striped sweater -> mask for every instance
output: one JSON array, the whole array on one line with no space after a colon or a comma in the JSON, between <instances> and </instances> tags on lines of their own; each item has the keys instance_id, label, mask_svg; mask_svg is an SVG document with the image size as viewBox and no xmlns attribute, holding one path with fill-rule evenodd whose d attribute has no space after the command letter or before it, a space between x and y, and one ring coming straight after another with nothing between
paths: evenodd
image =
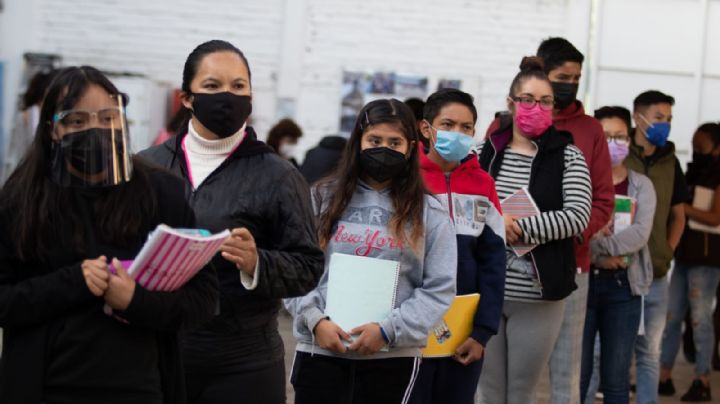
<instances>
[{"instance_id":1,"label":"striped sweater","mask_svg":"<svg viewBox=\"0 0 720 404\"><path fill-rule=\"evenodd\" d=\"M582 154L577 147L570 145L564 151L565 168L563 180L563 209L543 212L538 216L520 219L517 222L522 231L523 242L543 244L549 241L568 238L581 233L588 224L592 198L590 175ZM541 291L535 268L528 257L516 257L512 251L508 249L508 270L506 276L505 298L509 300L517 300L532 301L541 299ZM533 158L516 152L508 148L497 176L495 179L498 196L501 200L511 195L519 189L528 186ZM485 147L485 142L479 148Z\"/></svg>"}]
</instances>

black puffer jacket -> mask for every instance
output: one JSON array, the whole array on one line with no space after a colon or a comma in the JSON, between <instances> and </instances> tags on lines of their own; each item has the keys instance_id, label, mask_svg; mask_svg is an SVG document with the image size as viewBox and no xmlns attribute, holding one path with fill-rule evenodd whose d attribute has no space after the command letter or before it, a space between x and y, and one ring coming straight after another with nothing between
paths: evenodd
<instances>
[{"instance_id":1,"label":"black puffer jacket","mask_svg":"<svg viewBox=\"0 0 720 404\"><path fill-rule=\"evenodd\" d=\"M277 330L277 316L281 298L304 295L315 287L323 271L324 263L323 253L318 245L308 186L298 171L257 138L252 128L248 128L246 137L236 150L194 190L188 179L185 153L181 146L184 134L140 153L141 157L170 170L183 178L186 185L186 197L197 218L197 226L214 232L241 227L247 228L255 238L259 257L259 281L256 289L249 291L242 286L238 269L219 255L210 263L215 266L220 282L220 314L202 329L184 336L184 358L188 372L219 373L240 371L272 365L282 360L284 353L281 339Z\"/></svg>"}]
</instances>

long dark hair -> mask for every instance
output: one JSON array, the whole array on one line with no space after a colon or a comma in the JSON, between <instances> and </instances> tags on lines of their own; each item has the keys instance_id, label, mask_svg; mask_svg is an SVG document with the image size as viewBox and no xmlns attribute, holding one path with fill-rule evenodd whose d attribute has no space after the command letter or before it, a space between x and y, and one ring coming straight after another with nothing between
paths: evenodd
<instances>
[{"instance_id":1,"label":"long dark hair","mask_svg":"<svg viewBox=\"0 0 720 404\"><path fill-rule=\"evenodd\" d=\"M89 66L80 66L61 69L49 86L40 114L40 119L34 140L29 149L0 192L0 206L4 212L14 208L19 213L12 218L11 229L16 239L16 253L23 260L38 257L41 261L59 246L80 253L86 253L88 236L83 225L81 211L83 207L78 205L74 196L77 190L59 186L51 180L51 151L53 126L52 117L58 111L72 109L91 85L98 85L113 96L121 93L99 70ZM149 217L155 213L157 204L147 176L150 168L139 159L133 158L133 180L123 185L108 188L95 200L94 215L104 239L118 246L126 246L142 237Z\"/></svg>"},{"instance_id":2,"label":"long dark hair","mask_svg":"<svg viewBox=\"0 0 720 404\"><path fill-rule=\"evenodd\" d=\"M251 83L252 79L249 63L243 52L231 43L223 40L210 40L199 45L189 54L184 65L183 72L181 90L186 94L191 94L191 83L195 76L204 57L210 54L218 52L231 52L236 54L240 57L248 71L248 78ZM192 116L192 111L181 105L179 113L182 118L182 122L176 135L184 135L188 130L189 122Z\"/></svg>"},{"instance_id":3,"label":"long dark hair","mask_svg":"<svg viewBox=\"0 0 720 404\"><path fill-rule=\"evenodd\" d=\"M369 126L382 123L393 124L402 132L409 144L409 157L405 172L392 180L390 194L393 201L393 214L388 225L394 238L404 245L409 244L413 250L418 251L419 243L424 233L423 211L424 197L427 192L419 170L418 138L415 119L411 110L401 101L394 99L381 99L370 102L361 109L343 154L333 174L319 183L317 187L319 192L329 191L330 196L327 207L321 215L319 221L319 236L321 247L326 248L338 221L346 209L356 190L362 173L359 161L362 135ZM408 224L411 228L409 238L406 230Z\"/></svg>"}]
</instances>

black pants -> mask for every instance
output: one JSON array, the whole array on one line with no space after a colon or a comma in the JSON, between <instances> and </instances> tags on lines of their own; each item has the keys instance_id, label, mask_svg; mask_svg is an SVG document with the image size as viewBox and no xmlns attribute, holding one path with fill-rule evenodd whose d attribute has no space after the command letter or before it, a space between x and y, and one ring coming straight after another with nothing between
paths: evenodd
<instances>
[{"instance_id":1,"label":"black pants","mask_svg":"<svg viewBox=\"0 0 720 404\"><path fill-rule=\"evenodd\" d=\"M316 354L312 357L309 353L297 352L291 377L291 381L295 390L295 404L406 404L419 368L420 358L401 358L366 360L354 360L325 356Z\"/></svg>"},{"instance_id":2,"label":"black pants","mask_svg":"<svg viewBox=\"0 0 720 404\"><path fill-rule=\"evenodd\" d=\"M285 385L285 371L284 362L281 361L269 367L246 372L223 374L200 374L194 373L186 375L187 392L189 404L235 404L242 403L265 404L286 404Z\"/></svg>"},{"instance_id":3,"label":"black pants","mask_svg":"<svg viewBox=\"0 0 720 404\"><path fill-rule=\"evenodd\" d=\"M451 358L438 358L436 359L423 359L419 374L412 393L409 403L414 404L473 404L483 363L482 359L465 366Z\"/></svg>"}]
</instances>

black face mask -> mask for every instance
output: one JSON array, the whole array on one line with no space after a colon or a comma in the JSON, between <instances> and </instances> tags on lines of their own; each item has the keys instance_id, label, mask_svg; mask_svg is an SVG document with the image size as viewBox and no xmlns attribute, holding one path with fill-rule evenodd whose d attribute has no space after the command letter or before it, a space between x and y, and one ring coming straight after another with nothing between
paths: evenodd
<instances>
[{"instance_id":1,"label":"black face mask","mask_svg":"<svg viewBox=\"0 0 720 404\"><path fill-rule=\"evenodd\" d=\"M231 136L239 131L250 115L252 111L251 97L244 95L242 96L227 92L209 94L205 93L193 93L193 115L208 129L221 138L225 138Z\"/></svg>"},{"instance_id":2,"label":"black face mask","mask_svg":"<svg viewBox=\"0 0 720 404\"><path fill-rule=\"evenodd\" d=\"M572 83L551 82L555 100L555 105L558 110L562 110L566 108L573 103L576 99L579 85Z\"/></svg>"},{"instance_id":3,"label":"black face mask","mask_svg":"<svg viewBox=\"0 0 720 404\"><path fill-rule=\"evenodd\" d=\"M702 167L706 167L714 163L718 159L711 154L702 154L697 152L693 152L692 157L692 162L698 166Z\"/></svg>"},{"instance_id":4,"label":"black face mask","mask_svg":"<svg viewBox=\"0 0 720 404\"><path fill-rule=\"evenodd\" d=\"M98 184L93 184L86 182L91 178L95 177L104 172L108 172L111 163L115 160L119 164L124 161L123 157L124 147L123 136L119 130L115 130L115 147L113 151L112 138L112 129L100 128L91 128L86 130L65 135L60 142L53 142L51 146L52 162L52 176L59 185L81 185L85 186L102 185L107 185L106 181L100 178ZM122 171L127 167L117 167Z\"/></svg>"},{"instance_id":5,"label":"black face mask","mask_svg":"<svg viewBox=\"0 0 720 404\"><path fill-rule=\"evenodd\" d=\"M360 154L360 165L364 173L377 182L382 183L394 178L403 172L407 165L407 160L404 154L385 147L377 147L363 150Z\"/></svg>"}]
</instances>

